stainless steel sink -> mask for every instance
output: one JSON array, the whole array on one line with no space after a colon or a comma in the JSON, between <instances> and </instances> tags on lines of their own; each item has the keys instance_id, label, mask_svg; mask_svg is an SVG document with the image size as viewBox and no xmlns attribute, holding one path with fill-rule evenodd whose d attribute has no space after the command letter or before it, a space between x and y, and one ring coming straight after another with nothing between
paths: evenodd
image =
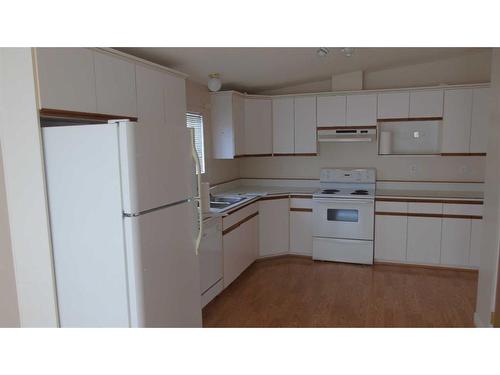
<instances>
[{"instance_id":1,"label":"stainless steel sink","mask_svg":"<svg viewBox=\"0 0 500 375\"><path fill-rule=\"evenodd\" d=\"M210 199L210 207L211 209L222 210L226 209L238 203L249 199L249 197L243 196L211 196Z\"/></svg>"}]
</instances>

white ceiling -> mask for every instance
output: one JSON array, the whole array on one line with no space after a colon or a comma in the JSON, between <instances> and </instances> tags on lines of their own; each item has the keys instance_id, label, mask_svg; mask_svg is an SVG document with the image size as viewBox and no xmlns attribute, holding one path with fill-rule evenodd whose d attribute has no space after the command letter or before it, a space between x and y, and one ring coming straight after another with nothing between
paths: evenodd
<instances>
[{"instance_id":1,"label":"white ceiling","mask_svg":"<svg viewBox=\"0 0 500 375\"><path fill-rule=\"evenodd\" d=\"M340 48L329 48L330 52L326 57L321 58L316 55L317 48L202 48L117 48L123 51L169 67L188 74L190 79L206 85L209 73L220 73L223 84L223 89L233 89L253 93L301 83L318 81L329 78L333 74L344 73L357 70L372 71L398 66L430 61L467 54L481 52L487 49L475 48L356 48L353 56L347 57L342 53Z\"/></svg>"}]
</instances>

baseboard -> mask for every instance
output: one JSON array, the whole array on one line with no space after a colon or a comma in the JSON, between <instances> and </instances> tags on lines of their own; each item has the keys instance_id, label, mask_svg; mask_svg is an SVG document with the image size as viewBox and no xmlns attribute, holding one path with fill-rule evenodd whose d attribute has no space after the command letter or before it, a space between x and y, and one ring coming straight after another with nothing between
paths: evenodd
<instances>
[{"instance_id":1,"label":"baseboard","mask_svg":"<svg viewBox=\"0 0 500 375\"><path fill-rule=\"evenodd\" d=\"M308 259L312 259L312 256L308 255L300 254L290 253L286 252L288 253L284 253L273 255L256 258L256 262L259 262L269 260L273 260L283 258L295 258Z\"/></svg>"},{"instance_id":2,"label":"baseboard","mask_svg":"<svg viewBox=\"0 0 500 375\"><path fill-rule=\"evenodd\" d=\"M476 328L492 328L494 327L490 324L486 324L482 321L477 312L475 312L473 317L473 321Z\"/></svg>"}]
</instances>

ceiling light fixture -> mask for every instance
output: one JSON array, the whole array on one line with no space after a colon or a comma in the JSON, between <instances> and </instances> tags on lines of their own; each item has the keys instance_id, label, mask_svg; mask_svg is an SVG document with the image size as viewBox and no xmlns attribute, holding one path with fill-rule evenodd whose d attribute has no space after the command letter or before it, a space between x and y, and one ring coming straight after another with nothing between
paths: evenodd
<instances>
[{"instance_id":1,"label":"ceiling light fixture","mask_svg":"<svg viewBox=\"0 0 500 375\"><path fill-rule=\"evenodd\" d=\"M316 52L319 57L324 57L328 55L329 51L329 49L325 47L320 47Z\"/></svg>"},{"instance_id":2,"label":"ceiling light fixture","mask_svg":"<svg viewBox=\"0 0 500 375\"><path fill-rule=\"evenodd\" d=\"M211 73L210 75L209 73L210 80L209 78L208 83L207 85L210 91L214 92L219 91L222 85L219 73Z\"/></svg>"},{"instance_id":3,"label":"ceiling light fixture","mask_svg":"<svg viewBox=\"0 0 500 375\"><path fill-rule=\"evenodd\" d=\"M347 57L351 57L354 53L354 48L349 47L345 47L340 50L344 53L344 55Z\"/></svg>"}]
</instances>

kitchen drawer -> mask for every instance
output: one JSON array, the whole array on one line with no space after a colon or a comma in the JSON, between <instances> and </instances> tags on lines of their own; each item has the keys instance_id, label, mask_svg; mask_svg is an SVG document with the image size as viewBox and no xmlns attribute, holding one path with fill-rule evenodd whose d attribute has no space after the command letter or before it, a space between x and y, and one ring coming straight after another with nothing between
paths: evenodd
<instances>
[{"instance_id":1,"label":"kitchen drawer","mask_svg":"<svg viewBox=\"0 0 500 375\"><path fill-rule=\"evenodd\" d=\"M290 201L290 208L303 208L312 209L312 199L310 198L291 198Z\"/></svg>"},{"instance_id":2,"label":"kitchen drawer","mask_svg":"<svg viewBox=\"0 0 500 375\"><path fill-rule=\"evenodd\" d=\"M483 208L483 204L444 204L443 209L443 214L460 215L467 215L482 216Z\"/></svg>"},{"instance_id":3,"label":"kitchen drawer","mask_svg":"<svg viewBox=\"0 0 500 375\"><path fill-rule=\"evenodd\" d=\"M375 204L375 211L378 212L399 212L406 213L408 210L408 203L404 202L392 202L376 201Z\"/></svg>"},{"instance_id":4,"label":"kitchen drawer","mask_svg":"<svg viewBox=\"0 0 500 375\"><path fill-rule=\"evenodd\" d=\"M246 218L254 213L258 211L258 204L259 203L255 202L238 210L233 213L232 213L227 216L223 217L223 230L227 229L228 228Z\"/></svg>"},{"instance_id":5,"label":"kitchen drawer","mask_svg":"<svg viewBox=\"0 0 500 375\"><path fill-rule=\"evenodd\" d=\"M415 213L436 214L442 214L443 208L443 204L441 203L409 203L408 206L408 212L411 213Z\"/></svg>"}]
</instances>

